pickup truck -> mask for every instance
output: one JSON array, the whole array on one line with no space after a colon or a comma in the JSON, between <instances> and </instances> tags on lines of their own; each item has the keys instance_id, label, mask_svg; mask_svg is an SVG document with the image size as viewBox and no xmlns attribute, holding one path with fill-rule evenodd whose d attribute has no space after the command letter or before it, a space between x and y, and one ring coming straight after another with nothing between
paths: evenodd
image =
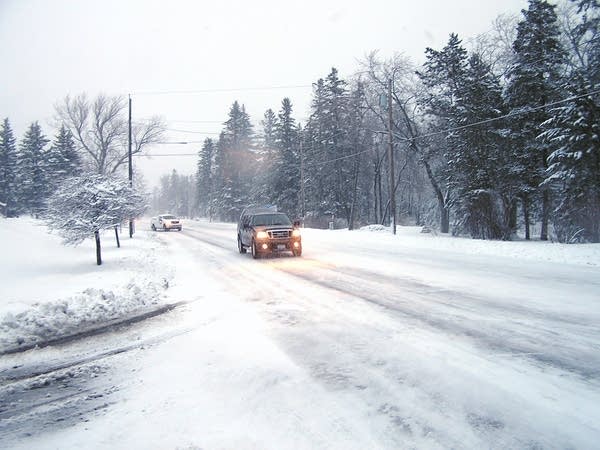
<instances>
[{"instance_id":1,"label":"pickup truck","mask_svg":"<svg viewBox=\"0 0 600 450\"><path fill-rule=\"evenodd\" d=\"M248 248L251 250L252 257L256 259L261 255L285 252L290 252L295 256L301 256L302 252L302 244L298 221L293 223L286 214L268 209L246 209L241 214L237 229L237 240L239 253L246 253Z\"/></svg>"}]
</instances>

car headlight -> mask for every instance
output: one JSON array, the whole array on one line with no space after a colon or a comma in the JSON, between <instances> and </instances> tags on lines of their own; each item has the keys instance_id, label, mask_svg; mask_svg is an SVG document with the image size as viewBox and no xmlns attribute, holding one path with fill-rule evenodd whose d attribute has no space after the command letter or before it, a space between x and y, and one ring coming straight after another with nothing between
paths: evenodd
<instances>
[{"instance_id":1,"label":"car headlight","mask_svg":"<svg viewBox=\"0 0 600 450\"><path fill-rule=\"evenodd\" d=\"M292 232L292 236L295 237L300 237L301 235L300 230L298 229L294 229Z\"/></svg>"},{"instance_id":2,"label":"car headlight","mask_svg":"<svg viewBox=\"0 0 600 450\"><path fill-rule=\"evenodd\" d=\"M263 231L258 231L256 237L258 239L267 239L268 237L268 236L267 232Z\"/></svg>"}]
</instances>

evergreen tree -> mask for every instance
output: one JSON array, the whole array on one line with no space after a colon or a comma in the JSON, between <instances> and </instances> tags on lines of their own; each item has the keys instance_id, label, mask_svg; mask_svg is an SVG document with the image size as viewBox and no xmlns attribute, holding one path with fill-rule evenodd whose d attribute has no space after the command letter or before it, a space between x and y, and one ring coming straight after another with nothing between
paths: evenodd
<instances>
[{"instance_id":1,"label":"evergreen tree","mask_svg":"<svg viewBox=\"0 0 600 450\"><path fill-rule=\"evenodd\" d=\"M467 51L462 47L462 42L456 34L451 34L447 44L440 52L431 48L426 48L426 60L423 71L418 74L426 89L420 101L421 105L432 120L431 127L433 132L449 129L455 127L461 123L458 106L466 82L467 62ZM443 138L432 139L428 146L429 150L423 156L423 161L436 195L440 214L441 224L440 228L443 233L449 232L450 220L450 211L454 198L454 190L456 186L457 180L453 179L453 172L448 170L448 162L453 161L456 146L460 145L456 134L450 133Z\"/></svg>"},{"instance_id":2,"label":"evergreen tree","mask_svg":"<svg viewBox=\"0 0 600 450\"><path fill-rule=\"evenodd\" d=\"M8 217L12 217L17 214L17 202L16 181L15 176L17 164L17 153L16 142L8 118L5 118L0 129L0 210Z\"/></svg>"},{"instance_id":3,"label":"evergreen tree","mask_svg":"<svg viewBox=\"0 0 600 450\"><path fill-rule=\"evenodd\" d=\"M277 156L276 139L277 116L270 107L265 113L261 122L262 131L257 149L257 164L260 169L256 174L256 183L254 183L252 191L252 201L258 204L277 204L277 194L274 187L276 181L277 175L275 168Z\"/></svg>"},{"instance_id":4,"label":"evergreen tree","mask_svg":"<svg viewBox=\"0 0 600 450\"><path fill-rule=\"evenodd\" d=\"M447 162L457 189L457 217L459 224L468 230L472 237L509 240L512 230L511 218L516 198L515 180L511 175L510 166L511 162L508 156L508 142L504 137L503 122L497 119L506 112L503 105L502 92L499 80L492 72L491 67L483 61L477 53L469 57L469 63L465 73L465 82L461 89L461 95L457 101L458 119L453 157Z\"/></svg>"},{"instance_id":5,"label":"evergreen tree","mask_svg":"<svg viewBox=\"0 0 600 450\"><path fill-rule=\"evenodd\" d=\"M312 112L306 127L306 132L310 142L304 152L306 172L305 183L309 216L342 218L349 222L351 209L353 161L349 157L352 151L351 126L348 120L350 114L351 104L346 82L338 76L338 70L333 68L325 79L319 79L313 89Z\"/></svg>"},{"instance_id":6,"label":"evergreen tree","mask_svg":"<svg viewBox=\"0 0 600 450\"><path fill-rule=\"evenodd\" d=\"M256 162L256 156L253 151L252 128L249 117L244 106L235 101L230 109L228 120L224 123L225 127L221 134L217 147L217 158L219 174L218 187L219 197L217 201L219 215L222 220L231 221L236 221L244 207L250 202L251 196L250 182Z\"/></svg>"},{"instance_id":7,"label":"evergreen tree","mask_svg":"<svg viewBox=\"0 0 600 450\"><path fill-rule=\"evenodd\" d=\"M546 129L544 136L556 148L550 155L546 184L561 193L556 209L553 223L558 239L563 242L581 241L600 242L600 142L597 138L600 134L600 95L597 90L600 84L600 4L592 0L577 1L580 7L581 19L579 26L574 30L574 41L577 45L572 50L580 64L571 67L570 73L565 79L565 88L574 99L565 105L553 110L553 116L545 123Z\"/></svg>"},{"instance_id":8,"label":"evergreen tree","mask_svg":"<svg viewBox=\"0 0 600 450\"><path fill-rule=\"evenodd\" d=\"M555 7L544 0L529 0L529 10L523 10L524 20L519 23L513 48L515 53L515 64L509 69L506 93L507 101L514 116L510 123L512 146L516 150L513 169L522 180L520 194L522 201L526 231L526 239L530 238L530 208L533 200L538 199L541 204L541 228L540 239L548 240L548 226L551 204L551 194L547 185L542 185L548 165L551 148L547 142L538 137L542 131L541 125L550 118L550 113L544 106L559 99L561 95L561 80L560 73L564 58L564 52L560 44Z\"/></svg>"},{"instance_id":9,"label":"evergreen tree","mask_svg":"<svg viewBox=\"0 0 600 450\"><path fill-rule=\"evenodd\" d=\"M284 98L282 102L281 109L278 115L278 119L275 123L275 145L276 151L273 170L273 190L275 195L272 201L278 206L279 210L284 211L291 215L299 215L299 209L300 162L299 157L299 139L298 132L295 120L292 116L292 105L289 98Z\"/></svg>"},{"instance_id":10,"label":"evergreen tree","mask_svg":"<svg viewBox=\"0 0 600 450\"><path fill-rule=\"evenodd\" d=\"M206 137L203 146L199 152L198 159L196 177L196 187L197 203L200 214L212 218L213 190L213 167L214 143L212 139Z\"/></svg>"},{"instance_id":11,"label":"evergreen tree","mask_svg":"<svg viewBox=\"0 0 600 450\"><path fill-rule=\"evenodd\" d=\"M49 142L43 134L40 126L37 121L30 125L20 146L17 173L17 177L19 188L18 192L20 207L24 210L28 211L34 214L38 214L44 207L46 199L49 194L49 178L48 169L45 151L45 146Z\"/></svg>"},{"instance_id":12,"label":"evergreen tree","mask_svg":"<svg viewBox=\"0 0 600 450\"><path fill-rule=\"evenodd\" d=\"M66 178L79 175L82 170L81 158L76 148L72 133L62 124L47 154L47 158L48 171L52 181L51 184L55 186Z\"/></svg>"}]
</instances>

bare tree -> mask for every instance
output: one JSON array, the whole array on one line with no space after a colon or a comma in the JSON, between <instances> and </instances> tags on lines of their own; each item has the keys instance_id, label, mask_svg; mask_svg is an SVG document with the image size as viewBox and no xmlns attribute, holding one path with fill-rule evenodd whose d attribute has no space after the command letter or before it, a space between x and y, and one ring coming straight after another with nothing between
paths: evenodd
<instances>
[{"instance_id":1,"label":"bare tree","mask_svg":"<svg viewBox=\"0 0 600 450\"><path fill-rule=\"evenodd\" d=\"M55 106L57 121L65 125L71 132L91 171L100 174L115 174L128 160L128 111L126 98L119 96L108 96L100 93L92 102L84 93L74 97L68 96L60 103ZM148 146L161 140L165 127L162 120L158 117L154 117L142 124L138 123L132 126L132 154L140 153Z\"/></svg>"},{"instance_id":2,"label":"bare tree","mask_svg":"<svg viewBox=\"0 0 600 450\"><path fill-rule=\"evenodd\" d=\"M429 140L421 139L424 124L417 100L422 88L415 75L415 67L409 59L399 54L386 61L381 61L377 56L377 52L371 52L361 63L361 73L367 76L367 101L372 113L380 122L381 132L387 132L388 113L379 106L381 95L387 92L388 80L393 79L392 99L393 105L393 130L397 157L396 161L394 191L398 191L400 185L403 185L406 198L405 210L414 215L417 222L421 222L421 212L424 208L424 204L414 204L413 198L420 198L419 203L423 203L423 197L429 196L420 180L422 179L418 165L423 167L438 201L441 215L448 209L448 195L435 172L436 161L431 151ZM378 156L376 164L378 168L384 163L385 152ZM386 215L390 207L389 198L381 219ZM375 180L374 187L381 181ZM379 185L375 191L382 190ZM376 171L376 176L381 172Z\"/></svg>"},{"instance_id":3,"label":"bare tree","mask_svg":"<svg viewBox=\"0 0 600 450\"><path fill-rule=\"evenodd\" d=\"M478 35L468 41L471 52L479 55L491 68L494 73L499 76L505 76L510 66L514 61L514 52L512 47L517 35L517 25L519 21L519 16L514 14L500 14L492 23L492 28L488 31Z\"/></svg>"}]
</instances>

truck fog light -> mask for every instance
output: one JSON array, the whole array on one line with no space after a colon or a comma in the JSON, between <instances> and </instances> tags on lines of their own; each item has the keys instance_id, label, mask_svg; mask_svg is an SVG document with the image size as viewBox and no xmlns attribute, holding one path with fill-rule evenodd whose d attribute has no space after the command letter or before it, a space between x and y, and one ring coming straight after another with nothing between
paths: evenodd
<instances>
[{"instance_id":1,"label":"truck fog light","mask_svg":"<svg viewBox=\"0 0 600 450\"><path fill-rule=\"evenodd\" d=\"M295 248L298 248L299 246L299 242L294 242L294 244L293 244Z\"/></svg>"},{"instance_id":2,"label":"truck fog light","mask_svg":"<svg viewBox=\"0 0 600 450\"><path fill-rule=\"evenodd\" d=\"M268 248L268 244L264 243L262 245L262 249L267 250Z\"/></svg>"}]
</instances>

